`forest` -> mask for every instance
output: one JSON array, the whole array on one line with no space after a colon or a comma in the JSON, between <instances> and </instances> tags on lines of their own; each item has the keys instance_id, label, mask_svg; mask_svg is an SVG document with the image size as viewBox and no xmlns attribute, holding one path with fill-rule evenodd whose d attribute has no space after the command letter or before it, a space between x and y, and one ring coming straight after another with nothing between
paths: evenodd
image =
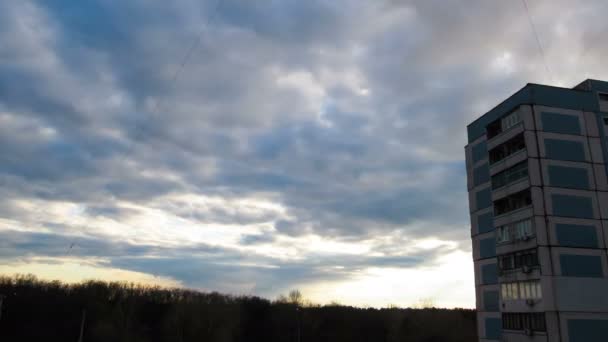
<instances>
[{"instance_id":1,"label":"forest","mask_svg":"<svg viewBox=\"0 0 608 342\"><path fill-rule=\"evenodd\" d=\"M0 341L131 341L135 342L154 341L198 341L221 342L235 341L320 342L365 342L419 341L424 342L477 341L475 311L467 309L409 308L360 308L335 304L321 306L306 302L298 291L294 291L273 301L253 296L236 296L174 288L165 288L118 282L88 281L76 284L40 280L31 275L0 276Z\"/></svg>"}]
</instances>

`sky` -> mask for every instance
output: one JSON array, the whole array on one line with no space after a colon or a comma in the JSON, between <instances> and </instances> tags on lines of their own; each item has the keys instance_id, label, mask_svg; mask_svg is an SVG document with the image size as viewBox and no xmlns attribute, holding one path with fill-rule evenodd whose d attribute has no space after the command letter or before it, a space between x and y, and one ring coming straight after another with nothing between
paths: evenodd
<instances>
[{"instance_id":1,"label":"sky","mask_svg":"<svg viewBox=\"0 0 608 342\"><path fill-rule=\"evenodd\" d=\"M402 1L309 0L257 1L217 0L48 1L8 0L0 4L0 274L31 273L40 277L75 282L87 279L119 280L271 298L298 288L311 302L380 307L391 305L408 306L430 301L441 307L475 307L464 155L466 125L529 82L571 87L587 78L608 79L606 1L528 0L529 18L522 1L448 0Z\"/></svg>"}]
</instances>

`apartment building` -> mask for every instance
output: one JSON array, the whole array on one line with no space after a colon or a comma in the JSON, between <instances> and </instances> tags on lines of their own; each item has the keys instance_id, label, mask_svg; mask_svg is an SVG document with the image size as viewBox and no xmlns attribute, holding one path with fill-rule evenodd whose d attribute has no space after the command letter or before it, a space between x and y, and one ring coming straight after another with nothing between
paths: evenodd
<instances>
[{"instance_id":1,"label":"apartment building","mask_svg":"<svg viewBox=\"0 0 608 342\"><path fill-rule=\"evenodd\" d=\"M465 147L475 278L479 341L538 341L591 342L608 341L608 147L608 81L586 80L572 89L534 84L527 85L468 126L468 143Z\"/></svg>"}]
</instances>

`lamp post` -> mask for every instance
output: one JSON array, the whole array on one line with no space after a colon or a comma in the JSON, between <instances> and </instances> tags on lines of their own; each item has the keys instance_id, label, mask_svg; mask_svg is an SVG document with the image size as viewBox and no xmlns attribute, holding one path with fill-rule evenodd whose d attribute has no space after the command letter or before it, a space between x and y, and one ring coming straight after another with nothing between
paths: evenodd
<instances>
[{"instance_id":1,"label":"lamp post","mask_svg":"<svg viewBox=\"0 0 608 342\"><path fill-rule=\"evenodd\" d=\"M3 301L5 297L4 295L0 294L0 319L1 321L2 313L2 309Z\"/></svg>"},{"instance_id":2,"label":"lamp post","mask_svg":"<svg viewBox=\"0 0 608 342\"><path fill-rule=\"evenodd\" d=\"M80 330L78 342L83 342L83 335L85 326L86 316L86 309L83 309L82 314L82 318L80 328Z\"/></svg>"},{"instance_id":3,"label":"lamp post","mask_svg":"<svg viewBox=\"0 0 608 342\"><path fill-rule=\"evenodd\" d=\"M298 307L296 308L297 314L297 342L301 342L301 309L298 304Z\"/></svg>"}]
</instances>

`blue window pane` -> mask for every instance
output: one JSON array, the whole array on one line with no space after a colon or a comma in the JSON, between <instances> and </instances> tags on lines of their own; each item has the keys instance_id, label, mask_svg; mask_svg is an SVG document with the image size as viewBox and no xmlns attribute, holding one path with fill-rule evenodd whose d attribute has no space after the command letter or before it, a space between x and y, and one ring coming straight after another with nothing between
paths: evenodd
<instances>
[{"instance_id":1,"label":"blue window pane","mask_svg":"<svg viewBox=\"0 0 608 342\"><path fill-rule=\"evenodd\" d=\"M483 239L479 241L480 247L480 258L486 258L495 257L496 255L496 241L495 237L493 237L489 238Z\"/></svg>"},{"instance_id":2,"label":"blue window pane","mask_svg":"<svg viewBox=\"0 0 608 342\"><path fill-rule=\"evenodd\" d=\"M582 143L577 141L571 141L555 139L544 139L546 157L550 159L570 161L585 161L585 157L584 148Z\"/></svg>"},{"instance_id":3,"label":"blue window pane","mask_svg":"<svg viewBox=\"0 0 608 342\"><path fill-rule=\"evenodd\" d=\"M486 141L483 141L472 147L472 160L474 163L479 161L482 160L487 157L487 146Z\"/></svg>"},{"instance_id":4,"label":"blue window pane","mask_svg":"<svg viewBox=\"0 0 608 342\"><path fill-rule=\"evenodd\" d=\"M498 291L484 291L483 294L484 310L487 311L491 312L495 312L499 311L499 295Z\"/></svg>"},{"instance_id":5,"label":"blue window pane","mask_svg":"<svg viewBox=\"0 0 608 342\"><path fill-rule=\"evenodd\" d=\"M588 197L555 194L550 197L552 198L553 214L557 216L582 218L594 218L592 200Z\"/></svg>"},{"instance_id":6,"label":"blue window pane","mask_svg":"<svg viewBox=\"0 0 608 342\"><path fill-rule=\"evenodd\" d=\"M496 262L491 264L481 266L482 282L482 284L486 285L489 284L496 284L498 281L498 271Z\"/></svg>"},{"instance_id":7,"label":"blue window pane","mask_svg":"<svg viewBox=\"0 0 608 342\"><path fill-rule=\"evenodd\" d=\"M491 191L491 190L488 186L488 188L481 190L476 193L476 196L477 210L480 210L492 206Z\"/></svg>"},{"instance_id":8,"label":"blue window pane","mask_svg":"<svg viewBox=\"0 0 608 342\"><path fill-rule=\"evenodd\" d=\"M579 319L570 319L568 322L568 328L569 342L605 342L608 337L608 320Z\"/></svg>"},{"instance_id":9,"label":"blue window pane","mask_svg":"<svg viewBox=\"0 0 608 342\"><path fill-rule=\"evenodd\" d=\"M501 338L502 330L502 322L500 318L486 318L485 321L485 328L486 336L484 336L488 339L494 340L498 340Z\"/></svg>"},{"instance_id":10,"label":"blue window pane","mask_svg":"<svg viewBox=\"0 0 608 342\"><path fill-rule=\"evenodd\" d=\"M489 171L489 167L487 163L486 163L474 169L473 173L474 185L475 186L488 182L490 179Z\"/></svg>"},{"instance_id":11,"label":"blue window pane","mask_svg":"<svg viewBox=\"0 0 608 342\"><path fill-rule=\"evenodd\" d=\"M552 132L566 134L581 135L581 129L578 117L576 116L556 113L544 112L541 115L542 126L544 131L548 132Z\"/></svg>"},{"instance_id":12,"label":"blue window pane","mask_svg":"<svg viewBox=\"0 0 608 342\"><path fill-rule=\"evenodd\" d=\"M479 234L489 232L494 230L493 221L493 214L494 213L491 212L484 214L478 216L477 221L478 219L478 232Z\"/></svg>"},{"instance_id":13,"label":"blue window pane","mask_svg":"<svg viewBox=\"0 0 608 342\"><path fill-rule=\"evenodd\" d=\"M598 241L595 227L586 225L562 224L556 224L556 233L559 246L577 247L598 248Z\"/></svg>"},{"instance_id":14,"label":"blue window pane","mask_svg":"<svg viewBox=\"0 0 608 342\"><path fill-rule=\"evenodd\" d=\"M590 188L589 181L589 176L587 170L583 168L558 166L554 165L548 166L549 182L551 186L569 188L588 189Z\"/></svg>"},{"instance_id":15,"label":"blue window pane","mask_svg":"<svg viewBox=\"0 0 608 342\"><path fill-rule=\"evenodd\" d=\"M580 277L603 277L602 265L600 256L584 255L580 255L562 254L560 257L561 271L563 276Z\"/></svg>"}]
</instances>

